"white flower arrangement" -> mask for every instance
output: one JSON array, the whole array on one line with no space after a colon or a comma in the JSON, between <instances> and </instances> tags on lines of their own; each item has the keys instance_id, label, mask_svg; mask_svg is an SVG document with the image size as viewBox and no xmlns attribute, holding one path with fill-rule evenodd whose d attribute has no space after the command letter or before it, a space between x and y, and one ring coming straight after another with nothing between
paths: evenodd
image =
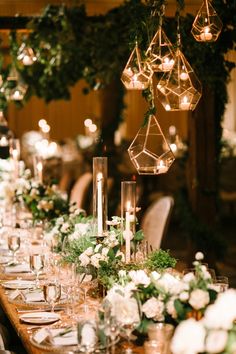
<instances>
[{"instance_id":1,"label":"white flower arrangement","mask_svg":"<svg viewBox=\"0 0 236 354\"><path fill-rule=\"evenodd\" d=\"M219 294L214 304L211 304L206 310L203 318L199 321L192 318L181 322L176 329L171 345L171 351L175 354L202 353L202 352L214 354L215 353L226 353L231 354L235 353L236 347L236 326L235 322L236 318L236 290L230 289L225 292L220 294Z\"/></svg>"}]
</instances>

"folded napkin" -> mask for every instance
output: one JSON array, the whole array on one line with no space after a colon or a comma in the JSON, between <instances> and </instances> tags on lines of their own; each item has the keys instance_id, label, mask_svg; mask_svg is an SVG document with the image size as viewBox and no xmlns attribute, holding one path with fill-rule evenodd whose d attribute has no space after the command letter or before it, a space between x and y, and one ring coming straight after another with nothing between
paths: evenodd
<instances>
[{"instance_id":1,"label":"folded napkin","mask_svg":"<svg viewBox=\"0 0 236 354\"><path fill-rule=\"evenodd\" d=\"M67 328L58 328L50 329L42 328L34 334L34 340L39 344L46 341L50 342L52 345L57 346L68 346L77 345L77 332L75 329Z\"/></svg>"},{"instance_id":2,"label":"folded napkin","mask_svg":"<svg viewBox=\"0 0 236 354\"><path fill-rule=\"evenodd\" d=\"M67 329L52 329L54 330L50 330L52 337L52 343L56 346L68 346L77 345L77 330Z\"/></svg>"},{"instance_id":3,"label":"folded napkin","mask_svg":"<svg viewBox=\"0 0 236 354\"><path fill-rule=\"evenodd\" d=\"M29 264L25 263L21 264L11 265L5 267L5 273L26 273L31 272Z\"/></svg>"},{"instance_id":4,"label":"folded napkin","mask_svg":"<svg viewBox=\"0 0 236 354\"><path fill-rule=\"evenodd\" d=\"M30 292L21 292L21 293L23 296L25 302L43 302L45 301L44 296L42 291L38 290Z\"/></svg>"}]
</instances>

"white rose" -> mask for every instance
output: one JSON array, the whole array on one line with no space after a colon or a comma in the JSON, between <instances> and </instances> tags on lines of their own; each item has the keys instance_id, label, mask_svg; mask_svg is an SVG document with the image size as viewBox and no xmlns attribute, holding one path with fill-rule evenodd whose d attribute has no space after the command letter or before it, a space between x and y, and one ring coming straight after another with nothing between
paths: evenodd
<instances>
[{"instance_id":1,"label":"white rose","mask_svg":"<svg viewBox=\"0 0 236 354\"><path fill-rule=\"evenodd\" d=\"M79 260L81 264L82 267L83 265L83 267L88 265L90 262L90 258L84 253L83 253L79 256Z\"/></svg>"},{"instance_id":2,"label":"white rose","mask_svg":"<svg viewBox=\"0 0 236 354\"><path fill-rule=\"evenodd\" d=\"M103 256L107 256L107 255L109 251L109 249L105 247L105 248L102 249L102 254Z\"/></svg>"},{"instance_id":3,"label":"white rose","mask_svg":"<svg viewBox=\"0 0 236 354\"><path fill-rule=\"evenodd\" d=\"M206 352L209 353L219 353L224 351L228 338L228 333L224 330L213 330L208 333L206 340Z\"/></svg>"},{"instance_id":4,"label":"white rose","mask_svg":"<svg viewBox=\"0 0 236 354\"><path fill-rule=\"evenodd\" d=\"M206 332L202 323L192 318L181 322L176 329L171 343L171 350L173 354L192 354L204 352L204 343Z\"/></svg>"},{"instance_id":5,"label":"white rose","mask_svg":"<svg viewBox=\"0 0 236 354\"><path fill-rule=\"evenodd\" d=\"M84 254L86 254L88 256L92 256L94 252L92 247L91 246L87 248L84 252Z\"/></svg>"},{"instance_id":6,"label":"white rose","mask_svg":"<svg viewBox=\"0 0 236 354\"><path fill-rule=\"evenodd\" d=\"M86 213L84 209L78 208L74 210L74 215L78 215L83 214L85 215Z\"/></svg>"},{"instance_id":7,"label":"white rose","mask_svg":"<svg viewBox=\"0 0 236 354\"><path fill-rule=\"evenodd\" d=\"M61 228L61 232L64 233L65 233L69 230L70 226L68 222L67 222L63 224Z\"/></svg>"},{"instance_id":8,"label":"white rose","mask_svg":"<svg viewBox=\"0 0 236 354\"><path fill-rule=\"evenodd\" d=\"M195 259L198 261L205 259L204 258L204 254L203 253L199 251L199 253L198 251L195 255Z\"/></svg>"},{"instance_id":9,"label":"white rose","mask_svg":"<svg viewBox=\"0 0 236 354\"><path fill-rule=\"evenodd\" d=\"M132 322L136 322L138 324L140 320L139 314L139 310L137 302L134 298L129 298L120 296L119 301L114 302L112 311L114 316L118 319L120 323L124 324L128 324Z\"/></svg>"},{"instance_id":10,"label":"white rose","mask_svg":"<svg viewBox=\"0 0 236 354\"><path fill-rule=\"evenodd\" d=\"M60 218L57 218L56 223L57 225L61 225L65 222L64 221L63 217L58 217Z\"/></svg>"},{"instance_id":11,"label":"white rose","mask_svg":"<svg viewBox=\"0 0 236 354\"><path fill-rule=\"evenodd\" d=\"M146 287L150 284L151 280L150 279L145 272L146 271L140 270L136 270L138 271L133 270L128 273L128 274L132 281L137 285L141 284L145 286Z\"/></svg>"},{"instance_id":12,"label":"white rose","mask_svg":"<svg viewBox=\"0 0 236 354\"><path fill-rule=\"evenodd\" d=\"M172 299L168 301L166 305L166 309L168 314L172 316L172 318L176 319L177 318L177 314L174 304L175 299Z\"/></svg>"},{"instance_id":13,"label":"white rose","mask_svg":"<svg viewBox=\"0 0 236 354\"><path fill-rule=\"evenodd\" d=\"M189 283L193 281L195 281L196 278L193 272L188 272L190 273L185 274L182 279L183 281L184 282Z\"/></svg>"},{"instance_id":14,"label":"white rose","mask_svg":"<svg viewBox=\"0 0 236 354\"><path fill-rule=\"evenodd\" d=\"M161 274L155 271L151 272L151 279L154 280L158 280L161 276Z\"/></svg>"},{"instance_id":15,"label":"white rose","mask_svg":"<svg viewBox=\"0 0 236 354\"><path fill-rule=\"evenodd\" d=\"M164 309L164 305L163 302L160 301L153 297L152 297L146 301L142 306L142 311L145 315L148 318L152 318L157 321L163 321L164 318L163 313Z\"/></svg>"},{"instance_id":16,"label":"white rose","mask_svg":"<svg viewBox=\"0 0 236 354\"><path fill-rule=\"evenodd\" d=\"M185 292L180 293L179 297L180 301L185 302L189 299L189 293L187 291L183 291Z\"/></svg>"},{"instance_id":17,"label":"white rose","mask_svg":"<svg viewBox=\"0 0 236 354\"><path fill-rule=\"evenodd\" d=\"M91 256L91 263L95 268L99 268L100 264L99 266L99 263L101 259L101 254L97 253Z\"/></svg>"},{"instance_id":18,"label":"white rose","mask_svg":"<svg viewBox=\"0 0 236 354\"><path fill-rule=\"evenodd\" d=\"M236 318L236 290L230 289L225 292L220 294L219 294L214 304L207 307L204 317L204 322L207 328L214 329L224 329L228 330L228 329L232 328L233 323Z\"/></svg>"},{"instance_id":19,"label":"white rose","mask_svg":"<svg viewBox=\"0 0 236 354\"><path fill-rule=\"evenodd\" d=\"M68 239L70 242L78 239L81 237L80 233L79 233L76 231L74 232L68 236Z\"/></svg>"},{"instance_id":20,"label":"white rose","mask_svg":"<svg viewBox=\"0 0 236 354\"><path fill-rule=\"evenodd\" d=\"M191 292L189 300L189 303L195 310L199 310L203 308L208 304L209 304L210 300L209 294L208 292L201 289L196 289Z\"/></svg>"},{"instance_id":21,"label":"white rose","mask_svg":"<svg viewBox=\"0 0 236 354\"><path fill-rule=\"evenodd\" d=\"M75 224L75 230L81 234L82 236L86 234L88 230L89 226L89 224L82 223L79 223Z\"/></svg>"}]
</instances>

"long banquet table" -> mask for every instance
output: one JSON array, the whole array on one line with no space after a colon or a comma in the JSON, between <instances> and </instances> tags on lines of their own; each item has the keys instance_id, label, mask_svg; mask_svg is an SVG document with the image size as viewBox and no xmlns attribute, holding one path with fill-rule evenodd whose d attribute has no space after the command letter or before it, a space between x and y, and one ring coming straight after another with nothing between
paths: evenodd
<instances>
[{"instance_id":1,"label":"long banquet table","mask_svg":"<svg viewBox=\"0 0 236 354\"><path fill-rule=\"evenodd\" d=\"M42 354L42 352L49 353L66 353L68 354L73 352L65 347L61 349L47 349L38 348L32 344L30 339L33 331L39 328L43 328L43 325L40 326L22 323L19 318L19 315L16 308L32 309L32 307L26 304L22 306L22 304L19 305L9 301L8 296L6 289L0 286L0 304L3 310L8 318L21 341L27 353L32 354ZM137 347L135 350L136 353L140 354L144 353L143 347ZM118 345L114 354L120 354L121 349ZM62 321L65 315L64 310L58 312L62 315ZM1 281L4 281L5 276L4 274L0 274ZM101 351L101 353L105 353L105 351Z\"/></svg>"}]
</instances>

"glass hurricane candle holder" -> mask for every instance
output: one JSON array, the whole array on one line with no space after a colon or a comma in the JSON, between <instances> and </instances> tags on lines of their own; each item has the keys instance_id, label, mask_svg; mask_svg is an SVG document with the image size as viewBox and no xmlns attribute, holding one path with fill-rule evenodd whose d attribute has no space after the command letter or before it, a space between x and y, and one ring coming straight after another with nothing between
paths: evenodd
<instances>
[{"instance_id":1,"label":"glass hurricane candle holder","mask_svg":"<svg viewBox=\"0 0 236 354\"><path fill-rule=\"evenodd\" d=\"M93 211L94 231L95 235L100 237L105 235L107 230L107 157L94 157L93 160Z\"/></svg>"},{"instance_id":2,"label":"glass hurricane candle holder","mask_svg":"<svg viewBox=\"0 0 236 354\"><path fill-rule=\"evenodd\" d=\"M124 239L125 241L125 257L126 263L129 263L131 259L131 241L135 233L136 215L136 181L122 181L121 184L121 214L122 226L121 224Z\"/></svg>"},{"instance_id":3,"label":"glass hurricane candle holder","mask_svg":"<svg viewBox=\"0 0 236 354\"><path fill-rule=\"evenodd\" d=\"M43 183L43 175L44 161L42 157L38 155L34 155L33 158L33 164L34 176L35 180L41 183Z\"/></svg>"},{"instance_id":4,"label":"glass hurricane candle holder","mask_svg":"<svg viewBox=\"0 0 236 354\"><path fill-rule=\"evenodd\" d=\"M20 140L18 139L10 139L10 143L9 150L12 163L14 172L14 177L15 179L18 178L19 174L19 168L20 150Z\"/></svg>"}]
</instances>

